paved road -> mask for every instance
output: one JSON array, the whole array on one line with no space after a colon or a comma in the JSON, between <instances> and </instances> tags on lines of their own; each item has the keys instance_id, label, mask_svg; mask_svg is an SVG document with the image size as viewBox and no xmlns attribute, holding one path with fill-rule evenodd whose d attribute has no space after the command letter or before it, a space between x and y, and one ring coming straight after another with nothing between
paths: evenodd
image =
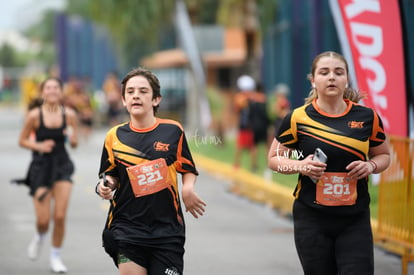
<instances>
[{"instance_id":1,"label":"paved road","mask_svg":"<svg viewBox=\"0 0 414 275\"><path fill-rule=\"evenodd\" d=\"M206 215L197 220L186 214L187 236L185 263L185 275L239 275L302 274L294 247L291 221L279 215L274 211L264 206L257 204L228 192L229 181L214 175L210 175L202 171L197 183L197 191L208 203ZM1 131L0 150L0 178L2 185L2 198L0 202L0 268L0 275L50 274L48 266L49 244L45 246L40 259L33 262L26 258L26 247L34 232L34 220L32 204L26 187L11 185L7 182L12 178L23 176L30 158L29 152L17 146L17 138L22 120L22 113L15 109L0 107L0 127ZM93 189L95 184L104 131L95 131L88 141L83 141L78 149L71 151L76 167L75 183L68 216L68 223L63 255L64 260L69 269L69 274L94 275L118 274L111 260L104 252L100 244L100 233L106 216L107 202L100 199L95 195ZM375 252L377 275L400 274L400 259L376 248ZM414 274L414 270L411 266L410 274Z\"/></svg>"}]
</instances>

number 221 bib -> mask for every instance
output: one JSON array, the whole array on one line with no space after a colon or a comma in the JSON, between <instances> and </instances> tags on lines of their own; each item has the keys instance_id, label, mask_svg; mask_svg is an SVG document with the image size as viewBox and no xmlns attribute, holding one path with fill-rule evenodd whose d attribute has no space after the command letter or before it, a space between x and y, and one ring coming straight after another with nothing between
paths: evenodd
<instances>
[{"instance_id":1,"label":"number 221 bib","mask_svg":"<svg viewBox=\"0 0 414 275\"><path fill-rule=\"evenodd\" d=\"M135 197L139 197L155 193L169 187L168 174L168 167L165 159L161 158L150 161L136 165L126 168L128 175Z\"/></svg>"}]
</instances>

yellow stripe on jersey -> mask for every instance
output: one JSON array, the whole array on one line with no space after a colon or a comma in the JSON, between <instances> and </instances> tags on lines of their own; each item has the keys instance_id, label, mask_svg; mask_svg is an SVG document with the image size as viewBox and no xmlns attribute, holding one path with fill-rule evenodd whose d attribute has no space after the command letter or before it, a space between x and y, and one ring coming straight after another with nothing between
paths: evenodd
<instances>
[{"instance_id":1,"label":"yellow stripe on jersey","mask_svg":"<svg viewBox=\"0 0 414 275\"><path fill-rule=\"evenodd\" d=\"M361 159L365 159L365 154L362 152L367 152L369 145L366 141L360 140L347 136L347 134L335 128L330 127L327 125L319 122L309 117L305 110L306 105L302 107L297 109L293 112L291 122L291 131L295 133L295 140L297 140L297 133L310 136L316 139L356 155Z\"/></svg>"}]
</instances>

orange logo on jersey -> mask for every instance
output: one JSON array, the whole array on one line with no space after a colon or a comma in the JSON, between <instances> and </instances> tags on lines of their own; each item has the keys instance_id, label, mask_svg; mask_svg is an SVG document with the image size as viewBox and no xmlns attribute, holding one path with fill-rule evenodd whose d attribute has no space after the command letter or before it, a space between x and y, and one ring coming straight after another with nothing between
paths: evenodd
<instances>
[{"instance_id":1,"label":"orange logo on jersey","mask_svg":"<svg viewBox=\"0 0 414 275\"><path fill-rule=\"evenodd\" d=\"M154 149L157 151L165 151L163 152L169 151L169 148L170 144L167 144L157 141L155 142L154 143Z\"/></svg>"},{"instance_id":2,"label":"orange logo on jersey","mask_svg":"<svg viewBox=\"0 0 414 275\"><path fill-rule=\"evenodd\" d=\"M364 122L350 121L348 123L348 127L355 129L362 129L363 127Z\"/></svg>"}]
</instances>

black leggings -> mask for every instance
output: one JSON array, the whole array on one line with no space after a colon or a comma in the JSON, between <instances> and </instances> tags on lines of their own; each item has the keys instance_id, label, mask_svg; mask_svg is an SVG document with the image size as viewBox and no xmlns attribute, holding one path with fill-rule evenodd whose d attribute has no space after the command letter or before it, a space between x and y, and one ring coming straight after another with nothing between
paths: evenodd
<instances>
[{"instance_id":1,"label":"black leggings","mask_svg":"<svg viewBox=\"0 0 414 275\"><path fill-rule=\"evenodd\" d=\"M340 216L328 215L317 210L309 207L300 202L295 200L293 207L294 229L295 244L305 275L352 275L356 274L361 275L374 275L373 239L370 221L370 213L369 209L359 214L350 216Z\"/></svg>"}]
</instances>

